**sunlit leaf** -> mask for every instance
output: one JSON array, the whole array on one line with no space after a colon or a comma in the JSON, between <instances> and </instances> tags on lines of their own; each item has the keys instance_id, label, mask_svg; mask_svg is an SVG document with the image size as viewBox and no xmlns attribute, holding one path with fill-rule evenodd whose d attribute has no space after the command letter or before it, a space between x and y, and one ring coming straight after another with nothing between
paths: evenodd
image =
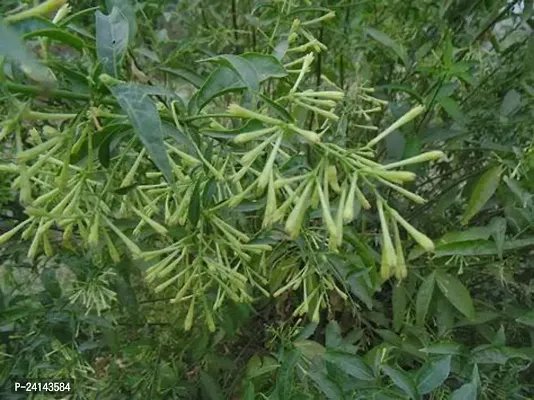
<instances>
[{"instance_id":1,"label":"sunlit leaf","mask_svg":"<svg viewBox=\"0 0 534 400\"><path fill-rule=\"evenodd\" d=\"M442 271L437 271L435 276L437 285L444 296L448 299L451 304L469 319L474 319L475 315L475 312L472 300L468 290L457 278Z\"/></svg>"}]
</instances>

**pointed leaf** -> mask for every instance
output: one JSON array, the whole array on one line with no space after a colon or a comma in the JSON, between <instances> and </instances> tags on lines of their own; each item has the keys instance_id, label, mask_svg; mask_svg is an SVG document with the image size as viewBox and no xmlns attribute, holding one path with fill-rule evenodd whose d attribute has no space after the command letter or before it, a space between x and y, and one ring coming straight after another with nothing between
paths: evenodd
<instances>
[{"instance_id":1,"label":"pointed leaf","mask_svg":"<svg viewBox=\"0 0 534 400\"><path fill-rule=\"evenodd\" d=\"M374 381L375 379L372 369L359 357L355 355L329 350L324 355L325 360L335 365L346 373L355 378L366 381Z\"/></svg>"},{"instance_id":2,"label":"pointed leaf","mask_svg":"<svg viewBox=\"0 0 534 400\"><path fill-rule=\"evenodd\" d=\"M418 291L416 299L416 323L420 326L424 325L425 320L432 298L434 289L435 281L435 271L425 278Z\"/></svg>"},{"instance_id":3,"label":"pointed leaf","mask_svg":"<svg viewBox=\"0 0 534 400\"><path fill-rule=\"evenodd\" d=\"M85 43L82 39L77 36L72 34L66 30L54 28L46 29L35 30L31 32L24 35L23 39L27 40L36 37L44 37L64 43L72 47L77 50L81 51L85 47Z\"/></svg>"},{"instance_id":4,"label":"pointed leaf","mask_svg":"<svg viewBox=\"0 0 534 400\"><path fill-rule=\"evenodd\" d=\"M249 61L241 57L235 55L227 54L225 55L221 55L216 57L210 60L218 60L235 71L248 89L254 92L259 91L259 86L260 80L258 73Z\"/></svg>"},{"instance_id":5,"label":"pointed leaf","mask_svg":"<svg viewBox=\"0 0 534 400\"><path fill-rule=\"evenodd\" d=\"M204 371L200 371L200 380L201 386L207 398L213 400L223 400L224 398L222 390L218 383L211 375Z\"/></svg>"},{"instance_id":6,"label":"pointed leaf","mask_svg":"<svg viewBox=\"0 0 534 400\"><path fill-rule=\"evenodd\" d=\"M119 84L110 88L110 90L117 100L122 108L127 114L135 130L145 147L153 162L163 174L169 183L173 183L174 179L172 174L169 160L163 140L164 139L161 122L157 108L153 102L139 87L126 84Z\"/></svg>"},{"instance_id":7,"label":"pointed leaf","mask_svg":"<svg viewBox=\"0 0 534 400\"><path fill-rule=\"evenodd\" d=\"M436 276L436 282L440 290L450 303L469 319L474 319L475 315L475 311L471 297L466 287L455 277L438 270Z\"/></svg>"},{"instance_id":8,"label":"pointed leaf","mask_svg":"<svg viewBox=\"0 0 534 400\"><path fill-rule=\"evenodd\" d=\"M516 319L516 323L517 322L530 327L533 328L534 328L534 311L530 311Z\"/></svg>"},{"instance_id":9,"label":"pointed leaf","mask_svg":"<svg viewBox=\"0 0 534 400\"><path fill-rule=\"evenodd\" d=\"M113 7L112 11L109 15L105 15L99 11L96 11L96 45L97 55L103 66L105 72L113 76L117 76L117 70L126 50L128 45L129 29L129 23L117 7Z\"/></svg>"},{"instance_id":10,"label":"pointed leaf","mask_svg":"<svg viewBox=\"0 0 534 400\"><path fill-rule=\"evenodd\" d=\"M112 11L115 6L128 22L128 28L129 40L131 41L134 39L137 32L137 24L135 16L135 10L134 6L130 0L106 0L106 7L108 11Z\"/></svg>"},{"instance_id":11,"label":"pointed leaf","mask_svg":"<svg viewBox=\"0 0 534 400\"><path fill-rule=\"evenodd\" d=\"M325 347L333 349L338 348L342 342L341 331L339 325L336 321L330 321L326 328L325 333Z\"/></svg>"},{"instance_id":12,"label":"pointed leaf","mask_svg":"<svg viewBox=\"0 0 534 400\"><path fill-rule=\"evenodd\" d=\"M402 390L412 399L418 399L419 397L416 386L412 379L403 371L384 364L381 368L383 372L387 374L392 380L396 386Z\"/></svg>"},{"instance_id":13,"label":"pointed leaf","mask_svg":"<svg viewBox=\"0 0 534 400\"><path fill-rule=\"evenodd\" d=\"M439 97L438 100L439 103L444 109L450 117L460 124L465 124L466 120L465 116L461 110L457 102L453 99L449 97Z\"/></svg>"},{"instance_id":14,"label":"pointed leaf","mask_svg":"<svg viewBox=\"0 0 534 400\"><path fill-rule=\"evenodd\" d=\"M420 394L426 394L431 392L435 389L442 385L449 375L450 371L451 356L449 355L441 359L430 364L425 364L421 369L418 375L417 382L417 388Z\"/></svg>"},{"instance_id":15,"label":"pointed leaf","mask_svg":"<svg viewBox=\"0 0 534 400\"><path fill-rule=\"evenodd\" d=\"M500 178L502 171L502 166L498 166L492 168L484 173L477 182L472 193L466 209L462 218L462 224L467 224L472 217L477 214L492 196L495 192L500 182Z\"/></svg>"},{"instance_id":16,"label":"pointed leaf","mask_svg":"<svg viewBox=\"0 0 534 400\"><path fill-rule=\"evenodd\" d=\"M521 94L513 89L508 91L503 100L500 109L500 114L505 117L511 116L514 112L518 110L521 104Z\"/></svg>"},{"instance_id":17,"label":"pointed leaf","mask_svg":"<svg viewBox=\"0 0 534 400\"><path fill-rule=\"evenodd\" d=\"M368 28L364 31L374 39L393 50L402 61L406 64L408 63L406 53L403 47L383 32L380 31L373 28Z\"/></svg>"},{"instance_id":18,"label":"pointed leaf","mask_svg":"<svg viewBox=\"0 0 534 400\"><path fill-rule=\"evenodd\" d=\"M308 376L313 380L315 384L326 396L326 398L333 400L340 400L344 399L343 393L341 389L337 383L329 378L328 375L321 371L308 371Z\"/></svg>"},{"instance_id":19,"label":"pointed leaf","mask_svg":"<svg viewBox=\"0 0 534 400\"><path fill-rule=\"evenodd\" d=\"M401 329L403 324L406 313L407 305L407 296L405 287L401 284L394 285L392 296L393 322L393 329L397 332Z\"/></svg>"},{"instance_id":20,"label":"pointed leaf","mask_svg":"<svg viewBox=\"0 0 534 400\"><path fill-rule=\"evenodd\" d=\"M458 389L453 392L450 398L450 400L477 400L477 387L474 383L470 382L465 384Z\"/></svg>"},{"instance_id":21,"label":"pointed leaf","mask_svg":"<svg viewBox=\"0 0 534 400\"><path fill-rule=\"evenodd\" d=\"M5 57L18 63L19 63L23 71L31 78L38 82L49 85L53 84L57 81L50 70L38 62L36 58L28 51L23 42L14 29L6 25L0 19L0 57Z\"/></svg>"}]
</instances>

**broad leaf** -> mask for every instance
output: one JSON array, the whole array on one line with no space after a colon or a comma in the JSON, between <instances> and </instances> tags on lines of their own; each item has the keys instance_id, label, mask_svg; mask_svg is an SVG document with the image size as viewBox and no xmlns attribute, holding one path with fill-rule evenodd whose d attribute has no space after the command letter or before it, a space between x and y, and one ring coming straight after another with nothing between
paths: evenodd
<instances>
[{"instance_id":1,"label":"broad leaf","mask_svg":"<svg viewBox=\"0 0 534 400\"><path fill-rule=\"evenodd\" d=\"M435 281L435 277L436 273L434 272L425 278L419 289L417 293L416 302L416 323L421 326L423 325L431 302L434 289Z\"/></svg>"},{"instance_id":2,"label":"broad leaf","mask_svg":"<svg viewBox=\"0 0 534 400\"><path fill-rule=\"evenodd\" d=\"M477 385L471 382L466 384L465 384L458 389L453 392L450 398L450 400L477 400Z\"/></svg>"},{"instance_id":3,"label":"broad leaf","mask_svg":"<svg viewBox=\"0 0 534 400\"><path fill-rule=\"evenodd\" d=\"M420 349L420 351L431 354L442 354L446 355L450 354L453 355L462 354L462 345L457 343L448 341L440 342L430 344L424 348Z\"/></svg>"},{"instance_id":4,"label":"broad leaf","mask_svg":"<svg viewBox=\"0 0 534 400\"><path fill-rule=\"evenodd\" d=\"M169 160L163 140L164 139L162 126L158 111L152 100L136 85L122 84L118 84L110 88L111 93L115 96L121 107L127 114L135 130L145 147L153 162L163 174L169 183L173 183L174 179L172 174Z\"/></svg>"},{"instance_id":5,"label":"broad leaf","mask_svg":"<svg viewBox=\"0 0 534 400\"><path fill-rule=\"evenodd\" d=\"M435 389L442 385L449 375L450 372L451 356L449 355L441 359L430 364L426 364L421 368L417 378L417 388L420 394L426 394L431 392Z\"/></svg>"},{"instance_id":6,"label":"broad leaf","mask_svg":"<svg viewBox=\"0 0 534 400\"><path fill-rule=\"evenodd\" d=\"M372 369L366 364L364 360L357 356L351 354L332 351L329 350L325 353L323 358L327 361L335 365L346 373L355 378L366 381L374 381L375 379Z\"/></svg>"},{"instance_id":7,"label":"broad leaf","mask_svg":"<svg viewBox=\"0 0 534 400\"><path fill-rule=\"evenodd\" d=\"M103 66L105 72L113 76L117 76L118 67L124 55L128 45L129 31L129 25L127 20L117 7L113 7L110 15L105 15L99 11L95 12L96 20L96 45L97 55Z\"/></svg>"},{"instance_id":8,"label":"broad leaf","mask_svg":"<svg viewBox=\"0 0 534 400\"><path fill-rule=\"evenodd\" d=\"M341 389L337 383L329 378L327 374L321 371L308 371L308 375L314 382L318 389L319 389L325 394L326 398L333 400L340 400L344 399L343 393Z\"/></svg>"},{"instance_id":9,"label":"broad leaf","mask_svg":"<svg viewBox=\"0 0 534 400\"><path fill-rule=\"evenodd\" d=\"M380 31L373 28L368 28L364 31L374 39L393 50L405 65L408 63L406 53L403 47L383 32Z\"/></svg>"},{"instance_id":10,"label":"broad leaf","mask_svg":"<svg viewBox=\"0 0 534 400\"><path fill-rule=\"evenodd\" d=\"M533 328L534 328L534 311L530 311L516 319L516 323L517 322L530 327Z\"/></svg>"},{"instance_id":11,"label":"broad leaf","mask_svg":"<svg viewBox=\"0 0 534 400\"><path fill-rule=\"evenodd\" d=\"M449 97L439 97L438 100L439 103L444 109L450 117L460 124L465 124L466 120L465 116L462 112L457 102L453 99Z\"/></svg>"},{"instance_id":12,"label":"broad leaf","mask_svg":"<svg viewBox=\"0 0 534 400\"><path fill-rule=\"evenodd\" d=\"M518 110L521 105L521 94L516 91L517 90L511 89L513 90L508 91L504 98L500 108L500 114L505 117L511 116L514 112Z\"/></svg>"},{"instance_id":13,"label":"broad leaf","mask_svg":"<svg viewBox=\"0 0 534 400\"><path fill-rule=\"evenodd\" d=\"M209 374L207 372L201 371L200 374L200 381L201 387L207 398L211 400L220 400L224 399L223 393L221 388L217 381Z\"/></svg>"},{"instance_id":14,"label":"broad leaf","mask_svg":"<svg viewBox=\"0 0 534 400\"><path fill-rule=\"evenodd\" d=\"M56 79L50 70L38 62L35 58L26 48L23 42L14 29L6 25L0 19L0 57L5 57L20 64L22 70L32 79L41 83L51 85L55 83Z\"/></svg>"},{"instance_id":15,"label":"broad leaf","mask_svg":"<svg viewBox=\"0 0 534 400\"><path fill-rule=\"evenodd\" d=\"M492 168L487 171L480 177L475 186L470 198L466 209L462 218L462 224L467 224L472 217L477 214L492 196L495 192L500 182L500 178L502 171L502 167L498 166Z\"/></svg>"},{"instance_id":16,"label":"broad leaf","mask_svg":"<svg viewBox=\"0 0 534 400\"><path fill-rule=\"evenodd\" d=\"M334 321L330 321L326 328L325 333L325 346L328 348L333 349L337 348L341 345L342 341L341 333L339 325L336 321L332 320Z\"/></svg>"},{"instance_id":17,"label":"broad leaf","mask_svg":"<svg viewBox=\"0 0 534 400\"><path fill-rule=\"evenodd\" d=\"M134 6L130 0L106 0L106 7L108 12L112 11L115 6L128 22L128 26L129 42L133 41L137 32L137 24L135 16L135 10Z\"/></svg>"},{"instance_id":18,"label":"broad leaf","mask_svg":"<svg viewBox=\"0 0 534 400\"><path fill-rule=\"evenodd\" d=\"M231 68L232 70L236 72L241 80L249 90L255 92L259 90L260 77L257 71L251 63L247 60L242 57L229 54L221 55L211 59L212 60L216 60L220 62L224 65Z\"/></svg>"},{"instance_id":19,"label":"broad leaf","mask_svg":"<svg viewBox=\"0 0 534 400\"><path fill-rule=\"evenodd\" d=\"M36 37L44 37L64 43L69 45L77 50L82 51L85 46L85 42L77 36L72 34L66 30L55 28L45 29L35 30L24 35L23 39L27 40Z\"/></svg>"},{"instance_id":20,"label":"broad leaf","mask_svg":"<svg viewBox=\"0 0 534 400\"><path fill-rule=\"evenodd\" d=\"M465 286L455 277L438 270L436 273L436 282L440 290L450 303L469 319L474 319L475 315L475 311L471 297Z\"/></svg>"},{"instance_id":21,"label":"broad leaf","mask_svg":"<svg viewBox=\"0 0 534 400\"><path fill-rule=\"evenodd\" d=\"M419 394L416 387L414 382L405 372L387 365L382 365L381 369L385 373L390 377L396 386L402 390L412 399L419 399Z\"/></svg>"}]
</instances>

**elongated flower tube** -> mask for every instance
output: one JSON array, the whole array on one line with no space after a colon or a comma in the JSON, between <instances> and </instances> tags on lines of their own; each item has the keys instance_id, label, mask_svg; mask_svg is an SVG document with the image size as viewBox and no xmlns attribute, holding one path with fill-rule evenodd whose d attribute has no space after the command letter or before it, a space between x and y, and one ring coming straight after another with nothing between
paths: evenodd
<instances>
[{"instance_id":1,"label":"elongated flower tube","mask_svg":"<svg viewBox=\"0 0 534 400\"><path fill-rule=\"evenodd\" d=\"M273 166L281 144L283 138L283 134L279 132L277 140L273 148L261 174L258 179L257 189L261 192L264 190L268 183L269 179L272 174L273 170Z\"/></svg>"},{"instance_id":2,"label":"elongated flower tube","mask_svg":"<svg viewBox=\"0 0 534 400\"><path fill-rule=\"evenodd\" d=\"M237 117L255 119L271 125L278 125L282 124L282 121L244 108L236 104L231 104L228 108L228 112L232 115Z\"/></svg>"},{"instance_id":3,"label":"elongated flower tube","mask_svg":"<svg viewBox=\"0 0 534 400\"><path fill-rule=\"evenodd\" d=\"M391 133L402 126L414 119L421 114L425 110L424 106L420 105L413 108L400 118L378 135L368 143L366 147L372 147Z\"/></svg>"},{"instance_id":4,"label":"elongated flower tube","mask_svg":"<svg viewBox=\"0 0 534 400\"><path fill-rule=\"evenodd\" d=\"M407 270L401 242L398 226L396 221L394 220L392 225L393 225L394 240L395 246L396 257L397 257L395 268L395 275L398 280L401 280L407 277Z\"/></svg>"},{"instance_id":5,"label":"elongated flower tube","mask_svg":"<svg viewBox=\"0 0 534 400\"><path fill-rule=\"evenodd\" d=\"M421 247L427 251L433 251L435 247L433 241L406 221L403 217L402 218L396 210L390 209L389 212L404 228Z\"/></svg>"},{"instance_id":6,"label":"elongated flower tube","mask_svg":"<svg viewBox=\"0 0 534 400\"><path fill-rule=\"evenodd\" d=\"M238 134L233 140L236 143L245 143L254 140L258 139L268 134L274 133L278 128L276 127L268 127L270 128L266 128Z\"/></svg>"},{"instance_id":7,"label":"elongated flower tube","mask_svg":"<svg viewBox=\"0 0 534 400\"><path fill-rule=\"evenodd\" d=\"M388 279L391 269L395 267L396 261L396 256L385 215L383 205L382 199L377 199L377 207L379 215L380 222L382 234L383 258L383 265L381 269L381 275L383 279ZM388 268L384 268L385 265Z\"/></svg>"},{"instance_id":8,"label":"elongated flower tube","mask_svg":"<svg viewBox=\"0 0 534 400\"><path fill-rule=\"evenodd\" d=\"M302 194L299 198L295 206L288 217L286 221L285 227L286 231L294 241L298 237L302 224L305 213L306 212L310 194L314 184L313 180L310 180L307 184Z\"/></svg>"},{"instance_id":9,"label":"elongated flower tube","mask_svg":"<svg viewBox=\"0 0 534 400\"><path fill-rule=\"evenodd\" d=\"M430 161L441 160L446 159L446 155L441 151L430 151L413 157L396 162L388 164L383 166L384 169L391 169L407 165L413 164Z\"/></svg>"}]
</instances>

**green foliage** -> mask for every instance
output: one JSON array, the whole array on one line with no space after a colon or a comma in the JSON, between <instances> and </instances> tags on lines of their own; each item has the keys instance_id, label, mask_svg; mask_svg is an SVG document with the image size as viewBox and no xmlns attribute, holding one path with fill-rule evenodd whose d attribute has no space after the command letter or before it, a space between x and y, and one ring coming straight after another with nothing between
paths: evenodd
<instances>
[{"instance_id":1,"label":"green foliage","mask_svg":"<svg viewBox=\"0 0 534 400\"><path fill-rule=\"evenodd\" d=\"M110 0L91 6L79 1L50 0L42 2L2 2L0 28L0 152L0 397L17 398L12 385L20 379L70 380L74 390L65 398L338 399L520 399L533 397L534 319L533 315L534 173L532 2L397 1L191 1L169 2Z\"/></svg>"}]
</instances>

